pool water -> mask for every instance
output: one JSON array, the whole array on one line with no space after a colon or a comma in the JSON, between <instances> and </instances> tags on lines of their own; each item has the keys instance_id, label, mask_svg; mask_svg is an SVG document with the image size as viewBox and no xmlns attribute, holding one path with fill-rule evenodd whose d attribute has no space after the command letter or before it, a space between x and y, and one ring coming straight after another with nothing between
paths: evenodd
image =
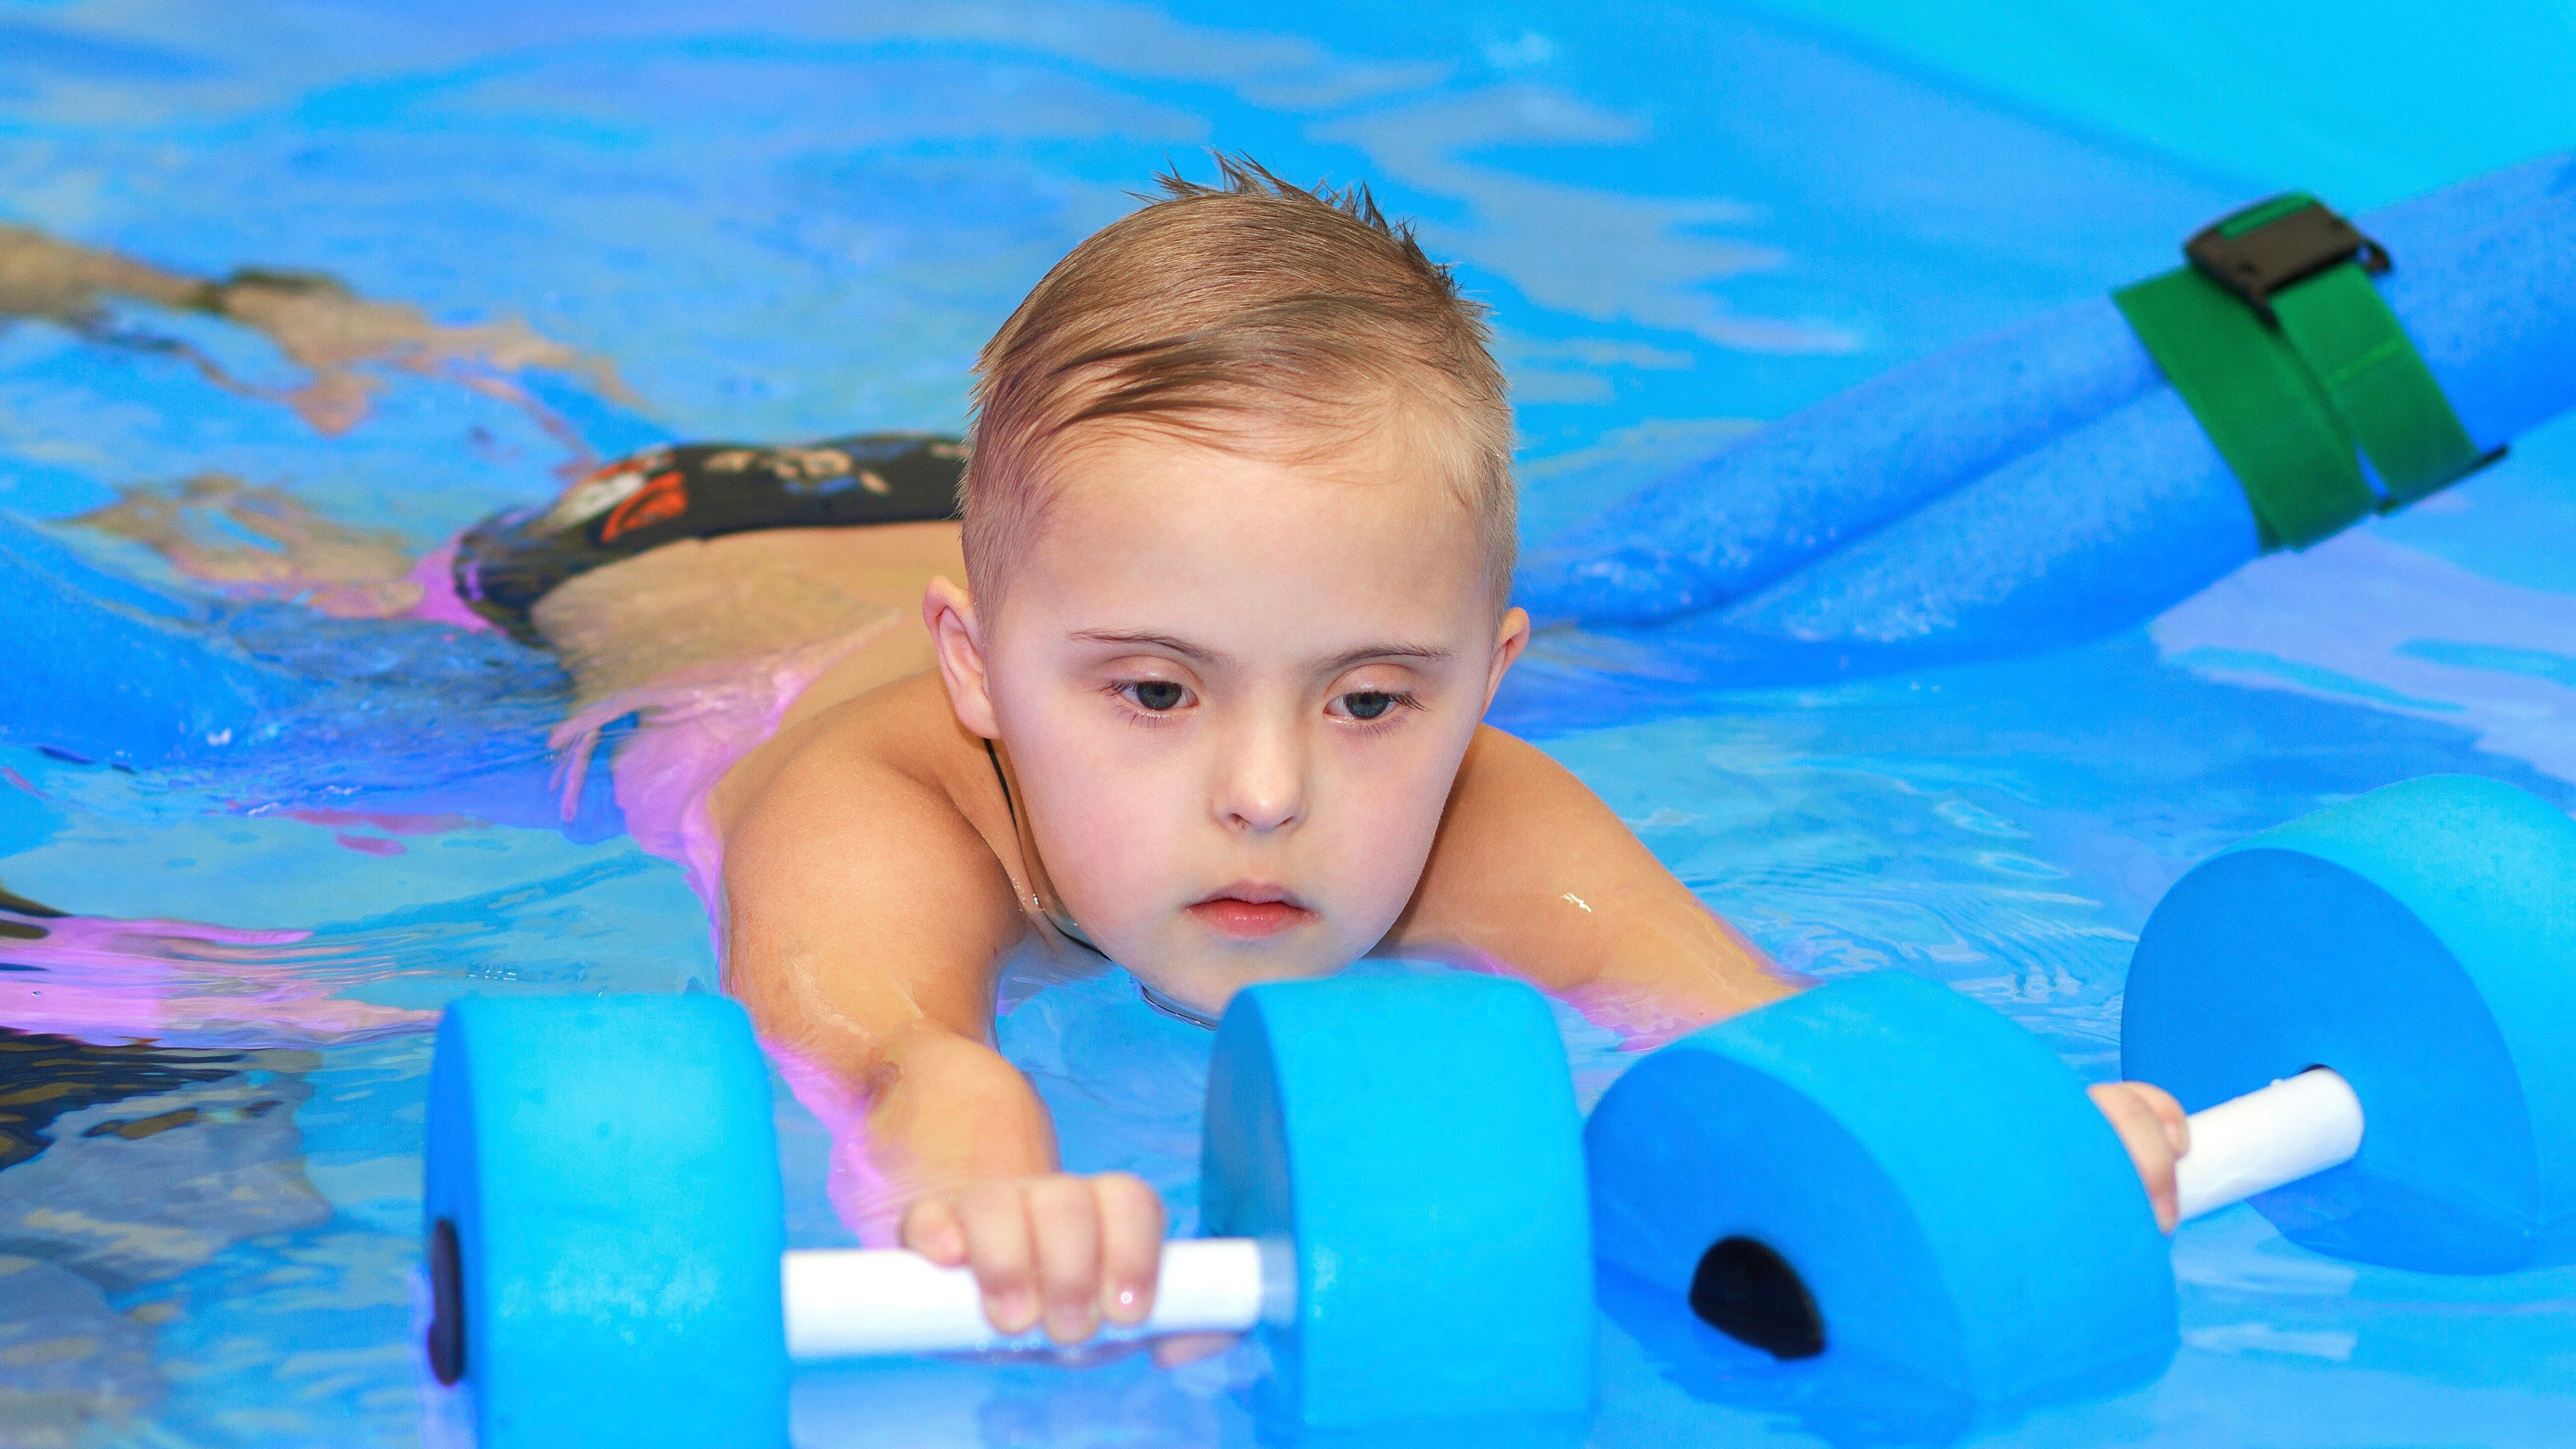
<instances>
[{"instance_id":1,"label":"pool water","mask_svg":"<svg viewBox=\"0 0 2576 1449\"><path fill-rule=\"evenodd\" d=\"M174 579L141 545L70 520L141 489L222 473L419 553L491 510L551 496L567 466L663 437L765 440L960 424L971 353L1042 269L1170 163L1203 175L1202 146L1244 148L1291 176L1369 181L1493 305L1521 409L1529 536L1542 538L1667 468L1903 359L2170 265L2177 238L2249 196L2306 183L2357 209L2575 141L2576 28L2550 6L2494 6L2486 43L2408 12L2294 7L2245 31L2219 6L1622 5L1231 8L1124 4L546 7L28 3L0 3L0 221L204 278L245 266L310 269L458 328L516 317L555 350L526 370L440 357L295 358L216 318L120 303L85 328L30 315L0 325L0 506L109 570ZM325 619L281 601L236 621L271 648L371 682L341 700L346 748L156 773L0 749L0 883L72 913L314 932L259 978L310 1030L175 1030L140 1048L15 1032L0 1047L0 1444L316 1446L465 1442L414 1350L425 1013L464 993L671 990L714 980L705 916L678 869L637 849L596 779L562 822L542 738L564 684L542 656L433 627ZM2270 558L2139 630L2045 656L1776 691L1666 678L1647 649L1540 648L1496 708L1594 786L1705 900L1799 972L1912 969L1996 1004L2095 1078L2113 1072L2122 969L2161 890L2210 850L2318 805L2414 774L2465 770L2576 804L2576 429L2555 426L2453 493L2299 556ZM2185 1346L2169 1375L2124 1395L1978 1420L1769 1363L1608 1279L1594 1444L2561 1445L2576 1417L2576 1269L2455 1280L2345 1264L2294 1249L2242 1207L2176 1235ZM1252 1347L1179 1371L1021 1363L860 1365L801 1374L793 1406L800 1445L1236 1445L1257 1437L1233 1390L1260 1366ZM1145 1009L1118 976L1012 983L1000 1039L1054 1107L1070 1166L1140 1171L1191 1221L1204 1035ZM793 1241L836 1244L819 1127L782 1104ZM2275 32L2329 34L2335 84L2259 63ZM1568 1017L1578 1085L1588 1103L1629 1059ZM331 1029L333 1003L373 1006L363 1030ZM2267 104L2229 80L2280 76Z\"/></svg>"}]
</instances>

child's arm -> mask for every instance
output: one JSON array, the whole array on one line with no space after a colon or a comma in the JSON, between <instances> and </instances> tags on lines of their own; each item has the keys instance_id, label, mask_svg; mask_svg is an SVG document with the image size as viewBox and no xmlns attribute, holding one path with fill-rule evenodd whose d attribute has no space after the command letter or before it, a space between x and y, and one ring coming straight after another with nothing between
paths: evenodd
<instances>
[{"instance_id":1,"label":"child's arm","mask_svg":"<svg viewBox=\"0 0 2576 1449\"><path fill-rule=\"evenodd\" d=\"M1088 1338L1102 1318L1133 1324L1150 1310L1163 1231L1163 1208L1152 1188L1126 1173L1079 1177L1060 1173L1049 1115L1024 1077L989 1045L998 966L1026 929L995 853L933 776L883 763L886 719L866 701L792 733L790 754L725 823L726 989L744 1002L799 1093L835 1133L834 1194L874 1238L891 1238L950 1266L972 1264L996 1328L1017 1333L1042 1323L1061 1342Z\"/></svg>"},{"instance_id":2,"label":"child's arm","mask_svg":"<svg viewBox=\"0 0 2576 1449\"><path fill-rule=\"evenodd\" d=\"M1490 727L1481 729L1465 757L1415 898L1381 951L1442 957L1522 976L1640 1046L1656 1045L1704 1025L1791 994L1800 988L1755 947L1698 901L1586 786L1537 749ZM2171 1095L2147 1084L2122 1082L2091 1088L2092 1099L2118 1132L2167 1231L2177 1220L2173 1163L2189 1146L2184 1114Z\"/></svg>"},{"instance_id":3,"label":"child's arm","mask_svg":"<svg viewBox=\"0 0 2576 1449\"><path fill-rule=\"evenodd\" d=\"M1762 952L1700 902L1585 785L1535 747L1487 726L1469 746L1413 902L1380 949L1384 954L1417 954L1504 969L1570 1001L1589 1018L1641 1045L1653 1045L1798 990Z\"/></svg>"}]
</instances>

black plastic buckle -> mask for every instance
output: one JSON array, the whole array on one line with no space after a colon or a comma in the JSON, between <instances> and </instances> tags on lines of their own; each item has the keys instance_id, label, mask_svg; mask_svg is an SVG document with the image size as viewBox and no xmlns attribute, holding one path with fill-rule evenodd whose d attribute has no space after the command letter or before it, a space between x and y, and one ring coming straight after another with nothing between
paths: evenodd
<instances>
[{"instance_id":1,"label":"black plastic buckle","mask_svg":"<svg viewBox=\"0 0 2576 1449\"><path fill-rule=\"evenodd\" d=\"M2311 196L2291 192L2241 210L2195 234L2184 246L2185 255L2201 272L2250 304L2267 323L2278 324L2269 299L2274 293L2341 263L2356 262L2373 276L2387 271L2392 263L2384 248Z\"/></svg>"}]
</instances>

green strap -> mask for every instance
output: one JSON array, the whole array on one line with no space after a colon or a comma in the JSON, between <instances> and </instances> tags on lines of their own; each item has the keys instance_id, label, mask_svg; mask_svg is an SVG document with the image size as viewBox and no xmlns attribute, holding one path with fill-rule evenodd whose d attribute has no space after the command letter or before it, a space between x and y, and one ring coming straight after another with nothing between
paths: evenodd
<instances>
[{"instance_id":1,"label":"green strap","mask_svg":"<svg viewBox=\"0 0 2576 1449\"><path fill-rule=\"evenodd\" d=\"M2433 375L2368 276L2358 267L2345 263L2278 293L2271 299L2282 334L2330 398L2399 507L2418 500L2475 468L2481 457Z\"/></svg>"},{"instance_id":2,"label":"green strap","mask_svg":"<svg viewBox=\"0 0 2576 1449\"><path fill-rule=\"evenodd\" d=\"M2195 250L2215 234L2253 249L2196 256L2199 264L2116 291L2113 299L2244 487L2265 549L2304 548L2371 514L2417 501L2485 463L2436 380L2362 265L2344 260L2300 276L2320 228L2332 228L2384 270L2385 259L2372 244L2305 194L2289 194L2232 214L2192 241ZM2364 453L2387 491L2376 493L2360 469ZM2233 291L2201 267L2229 272ZM2288 279L2248 281L2244 272Z\"/></svg>"},{"instance_id":3,"label":"green strap","mask_svg":"<svg viewBox=\"0 0 2576 1449\"><path fill-rule=\"evenodd\" d=\"M2115 291L2112 297L2247 492L2265 551L2306 547L2371 514L2379 502L2360 471L2353 438L2325 390L2277 331L2266 326L2240 299L2189 267Z\"/></svg>"}]
</instances>

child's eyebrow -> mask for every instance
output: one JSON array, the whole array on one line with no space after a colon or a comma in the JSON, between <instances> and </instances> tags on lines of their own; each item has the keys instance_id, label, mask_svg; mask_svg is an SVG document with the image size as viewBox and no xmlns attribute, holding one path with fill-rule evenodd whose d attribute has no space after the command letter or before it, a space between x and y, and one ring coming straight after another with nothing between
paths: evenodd
<instances>
[{"instance_id":1,"label":"child's eyebrow","mask_svg":"<svg viewBox=\"0 0 2576 1449\"><path fill-rule=\"evenodd\" d=\"M1073 640L1111 644L1144 646L1163 649L1200 663L1213 666L1222 662L1222 656L1204 647L1170 636L1141 631L1097 630L1079 630L1068 636Z\"/></svg>"},{"instance_id":2,"label":"child's eyebrow","mask_svg":"<svg viewBox=\"0 0 2576 1449\"><path fill-rule=\"evenodd\" d=\"M1453 657L1453 651L1445 647L1391 643L1370 645L1345 652L1323 663L1316 672L1327 675L1335 674L1364 661L1379 659L1408 659L1439 663Z\"/></svg>"},{"instance_id":3,"label":"child's eyebrow","mask_svg":"<svg viewBox=\"0 0 2576 1449\"><path fill-rule=\"evenodd\" d=\"M1218 666L1228 662L1223 654L1175 637L1144 631L1101 630L1078 630L1068 637L1080 641L1159 648L1205 665ZM1439 663L1453 657L1454 652L1447 647L1389 642L1365 645L1340 654L1317 665L1318 674L1336 674L1361 662L1377 659L1408 659Z\"/></svg>"}]
</instances>

